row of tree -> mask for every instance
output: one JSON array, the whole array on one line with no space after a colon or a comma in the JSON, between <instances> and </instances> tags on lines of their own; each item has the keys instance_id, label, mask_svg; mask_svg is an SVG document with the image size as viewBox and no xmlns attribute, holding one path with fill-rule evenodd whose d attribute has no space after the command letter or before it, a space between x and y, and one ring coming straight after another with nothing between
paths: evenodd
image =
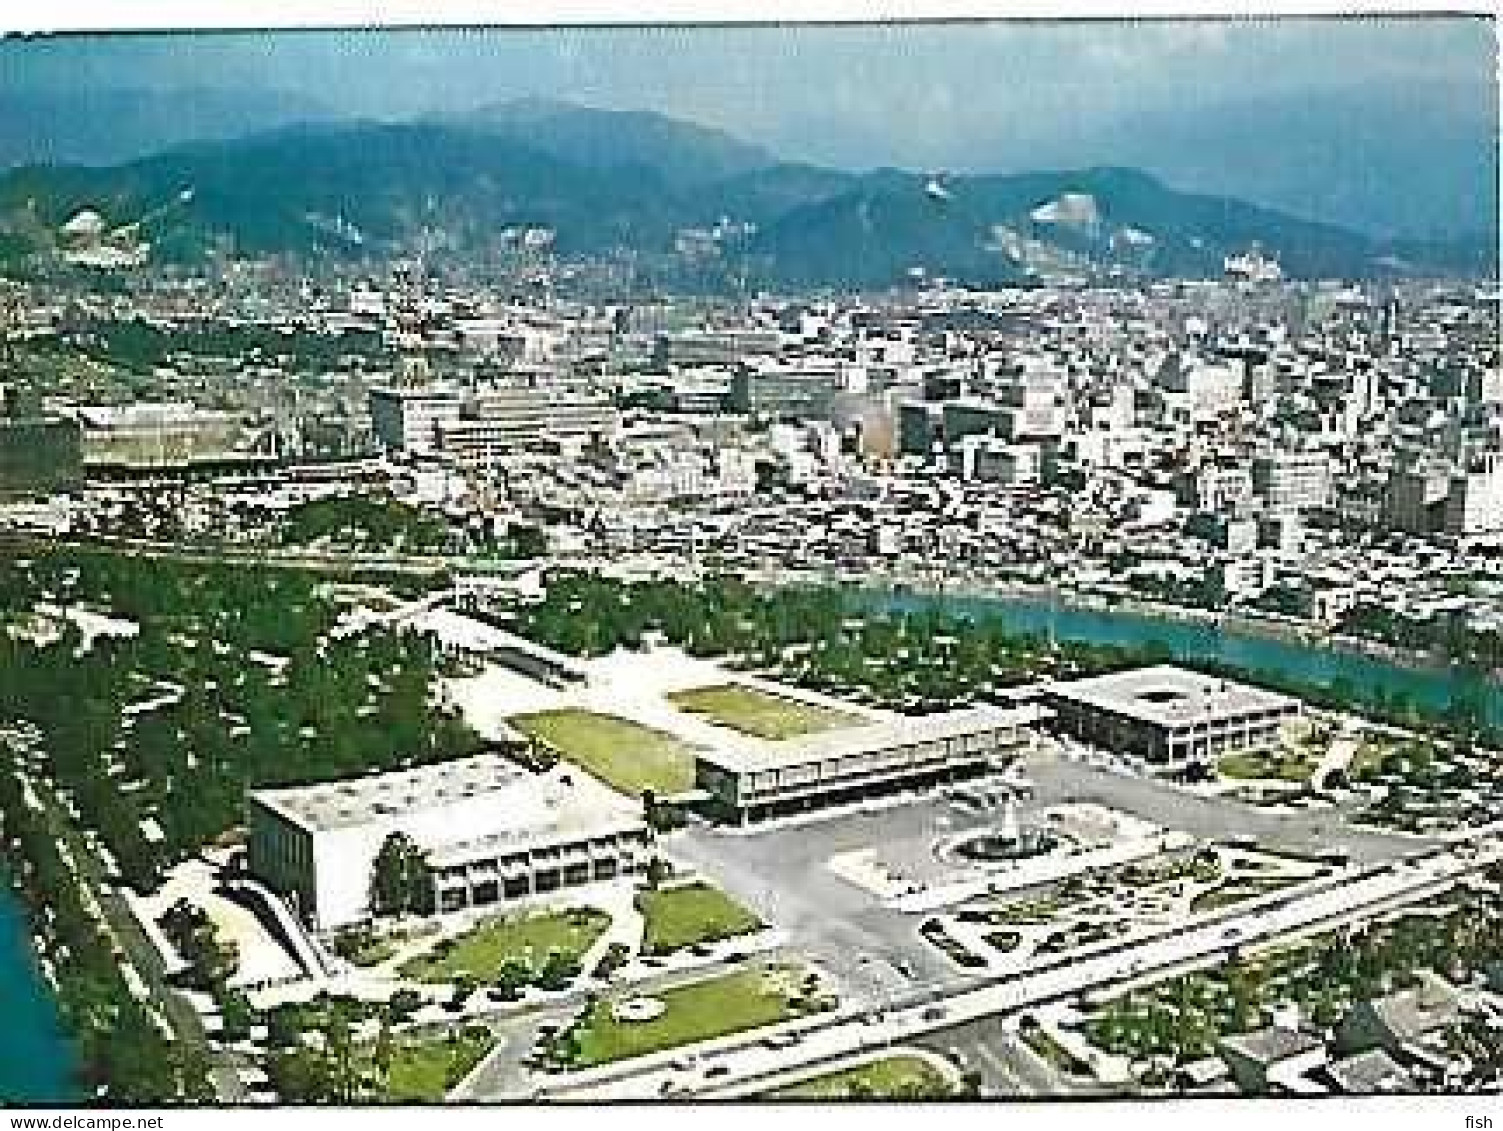
<instances>
[{"instance_id":1,"label":"row of tree","mask_svg":"<svg viewBox=\"0 0 1503 1131\"><path fill-rule=\"evenodd\" d=\"M537 641L571 654L591 656L639 646L656 635L697 655L725 656L809 688L866 699L917 714L988 696L1040 677L1071 678L1175 659L1167 643L1156 641L1130 646L1091 644L1011 629L997 619L952 613L939 601L914 601L908 608L888 608L883 597L834 587L759 589L733 578L711 578L693 585L667 581L628 582L572 571L551 577L544 600L519 610L519 630ZM1386 722L1491 745L1503 743L1487 722L1486 697L1494 691L1485 681L1465 682L1443 704L1423 700L1402 688L1386 689L1340 677L1326 684L1263 669L1253 672L1214 661L1180 657L1176 662L1220 677L1248 679L1332 710L1359 711Z\"/></svg>"},{"instance_id":2,"label":"row of tree","mask_svg":"<svg viewBox=\"0 0 1503 1131\"><path fill-rule=\"evenodd\" d=\"M58 976L57 1001L76 1048L78 1080L86 1095L108 1105L212 1102L209 1066L200 1048L166 1039L126 983L112 942L85 907L78 882L59 848L59 832L51 825L46 810L28 806L21 774L0 771L0 859L21 893L42 953Z\"/></svg>"},{"instance_id":3,"label":"row of tree","mask_svg":"<svg viewBox=\"0 0 1503 1131\"><path fill-rule=\"evenodd\" d=\"M96 609L136 621L135 636L98 636L89 642L71 625L50 645L0 630L0 727L26 725L40 735L27 764L73 804L83 827L96 831L125 882L143 891L159 885L163 870L242 824L246 790L257 786L328 780L448 758L475 748L472 732L432 698L437 659L429 642L413 634L383 631L337 640L325 635L340 611L321 579L295 571L178 563L61 549L0 564L0 624L27 624L38 602ZM193 1098L201 1087L136 1024L151 1028L123 985L106 947L97 971L74 956L96 954L84 920L56 910L76 897L77 883L57 858L55 838L32 828L18 786L0 793L10 857L38 913L52 907L61 929L83 933L61 943L64 1011L81 1047L85 1078L116 1097ZM244 1034L252 1020L243 997L228 990L226 964L207 947L202 925L174 914L175 931L200 982L219 998L228 1035Z\"/></svg>"}]
</instances>

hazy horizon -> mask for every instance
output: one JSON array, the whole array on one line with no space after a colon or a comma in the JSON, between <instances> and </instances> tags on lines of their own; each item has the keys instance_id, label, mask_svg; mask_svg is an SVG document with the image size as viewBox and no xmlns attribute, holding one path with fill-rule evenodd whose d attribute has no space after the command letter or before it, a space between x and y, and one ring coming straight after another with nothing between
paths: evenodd
<instances>
[{"instance_id":1,"label":"hazy horizon","mask_svg":"<svg viewBox=\"0 0 1503 1131\"><path fill-rule=\"evenodd\" d=\"M527 98L560 99L608 109L656 110L727 131L788 158L848 168L901 167L998 168L1092 158L1090 151L1121 122L1183 112L1188 101L1204 108L1332 97L1388 103L1403 92L1460 117L1496 115L1495 37L1489 20L1473 17L1016 22L841 26L378 30L63 36L0 42L0 61L11 93L120 90L181 91L204 88L283 93L315 102L334 115L395 119Z\"/></svg>"}]
</instances>

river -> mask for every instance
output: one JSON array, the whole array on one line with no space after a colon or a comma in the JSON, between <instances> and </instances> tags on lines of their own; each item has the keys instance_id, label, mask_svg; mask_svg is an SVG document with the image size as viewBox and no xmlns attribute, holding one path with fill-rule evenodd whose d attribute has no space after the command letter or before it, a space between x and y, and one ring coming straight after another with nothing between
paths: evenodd
<instances>
[{"instance_id":1,"label":"river","mask_svg":"<svg viewBox=\"0 0 1503 1131\"><path fill-rule=\"evenodd\" d=\"M1479 701L1488 725L1503 728L1503 686L1475 672L1406 665L1377 656L1171 618L1118 610L1087 609L1036 598L931 596L868 590L861 601L871 607L909 611L938 604L947 613L979 619L997 619L1013 629L1087 643L1138 646L1161 642L1175 657L1206 659L1234 665L1251 673L1268 672L1299 680L1329 685L1342 679L1358 690L1406 693L1418 705L1441 709L1459 695ZM73 1052L33 955L20 902L0 876L0 1044L0 1102L65 1103L78 1097L72 1082Z\"/></svg>"},{"instance_id":2,"label":"river","mask_svg":"<svg viewBox=\"0 0 1503 1131\"><path fill-rule=\"evenodd\" d=\"M1137 646L1164 644L1176 658L1210 660L1236 666L1255 676L1259 672L1275 673L1298 681L1328 685L1344 679L1355 691L1404 692L1418 706L1442 709L1459 697L1480 703L1485 722L1492 728L1503 728L1503 684L1473 670L1434 666L1413 666L1362 652L1216 626L1196 621L1113 609L1092 609L1036 598L944 596L868 591L865 600L880 608L908 610L937 606L952 615L1000 621L1011 629L1085 643Z\"/></svg>"},{"instance_id":3,"label":"river","mask_svg":"<svg viewBox=\"0 0 1503 1131\"><path fill-rule=\"evenodd\" d=\"M80 1099L73 1075L76 1055L63 1028L55 1002L36 962L22 903L0 871L0 1106L11 1104L71 1104Z\"/></svg>"}]
</instances>

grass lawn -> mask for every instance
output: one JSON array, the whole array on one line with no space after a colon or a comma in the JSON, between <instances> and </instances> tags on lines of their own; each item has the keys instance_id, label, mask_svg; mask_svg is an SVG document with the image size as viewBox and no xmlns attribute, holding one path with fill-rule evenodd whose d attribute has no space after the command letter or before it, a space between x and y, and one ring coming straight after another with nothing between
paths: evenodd
<instances>
[{"instance_id":1,"label":"grass lawn","mask_svg":"<svg viewBox=\"0 0 1503 1131\"><path fill-rule=\"evenodd\" d=\"M1269 877L1244 877L1231 880L1224 884L1201 893L1192 899L1190 909L1192 913L1202 913L1226 907L1273 892L1289 885L1294 881Z\"/></svg>"},{"instance_id":2,"label":"grass lawn","mask_svg":"<svg viewBox=\"0 0 1503 1131\"><path fill-rule=\"evenodd\" d=\"M810 704L739 685L722 685L684 691L668 695L667 699L682 710L703 716L710 722L762 739L779 740L861 724L864 720L849 713Z\"/></svg>"},{"instance_id":3,"label":"grass lawn","mask_svg":"<svg viewBox=\"0 0 1503 1131\"><path fill-rule=\"evenodd\" d=\"M1089 1066L1078 1060L1053 1038L1043 1027L1022 1032L1022 1040L1031 1050L1059 1071L1067 1075L1086 1075L1089 1071Z\"/></svg>"},{"instance_id":4,"label":"grass lawn","mask_svg":"<svg viewBox=\"0 0 1503 1131\"><path fill-rule=\"evenodd\" d=\"M700 882L684 887L640 893L635 900L644 917L643 951L652 955L665 954L694 944L717 941L758 930L764 925L755 915L714 887Z\"/></svg>"},{"instance_id":5,"label":"grass lawn","mask_svg":"<svg viewBox=\"0 0 1503 1131\"><path fill-rule=\"evenodd\" d=\"M1217 772L1221 777L1239 779L1264 779L1303 782L1308 781L1318 761L1301 752L1246 752L1226 756L1217 763Z\"/></svg>"},{"instance_id":6,"label":"grass lawn","mask_svg":"<svg viewBox=\"0 0 1503 1131\"><path fill-rule=\"evenodd\" d=\"M395 955L400 947L400 940L388 938L377 938L348 952L343 956L356 965L368 967L378 965Z\"/></svg>"},{"instance_id":7,"label":"grass lawn","mask_svg":"<svg viewBox=\"0 0 1503 1131\"><path fill-rule=\"evenodd\" d=\"M667 1006L660 1017L646 1022L621 1022L611 1016L611 1000L603 999L592 1005L577 1025L578 1054L573 1065L587 1067L686 1045L772 1024L795 1016L798 1010L794 1003L800 996L801 971L797 967L773 966L735 972L704 981L681 985L653 994Z\"/></svg>"},{"instance_id":8,"label":"grass lawn","mask_svg":"<svg viewBox=\"0 0 1503 1131\"><path fill-rule=\"evenodd\" d=\"M687 791L694 783L694 762L691 750L670 735L623 719L575 708L565 708L515 716L507 720L512 726L554 748L561 757L576 764L622 793L637 797L647 789L661 795Z\"/></svg>"},{"instance_id":9,"label":"grass lawn","mask_svg":"<svg viewBox=\"0 0 1503 1131\"><path fill-rule=\"evenodd\" d=\"M401 967L401 977L427 982L452 982L460 973L467 973L483 982L492 980L507 960L525 961L536 974L552 949L577 960L604 932L611 922L608 915L595 909L579 908L563 912L487 922L453 939L449 947L415 957Z\"/></svg>"},{"instance_id":10,"label":"grass lawn","mask_svg":"<svg viewBox=\"0 0 1503 1131\"><path fill-rule=\"evenodd\" d=\"M925 1059L916 1056L896 1055L876 1060L854 1067L814 1077L796 1084L768 1093L767 1098L810 1099L833 1100L853 1098L892 1098L921 1093L926 1097L937 1098L952 1095L952 1089L944 1075Z\"/></svg>"},{"instance_id":11,"label":"grass lawn","mask_svg":"<svg viewBox=\"0 0 1503 1131\"><path fill-rule=\"evenodd\" d=\"M451 1038L397 1045L393 1055L386 1083L385 1098L394 1102L438 1102L481 1061L493 1045L492 1037L483 1029L472 1029L456 1034Z\"/></svg>"},{"instance_id":12,"label":"grass lawn","mask_svg":"<svg viewBox=\"0 0 1503 1131\"><path fill-rule=\"evenodd\" d=\"M1382 740L1367 739L1360 742L1346 770L1349 781L1363 781L1368 775L1377 773L1384 759L1398 750L1397 744Z\"/></svg>"}]
</instances>

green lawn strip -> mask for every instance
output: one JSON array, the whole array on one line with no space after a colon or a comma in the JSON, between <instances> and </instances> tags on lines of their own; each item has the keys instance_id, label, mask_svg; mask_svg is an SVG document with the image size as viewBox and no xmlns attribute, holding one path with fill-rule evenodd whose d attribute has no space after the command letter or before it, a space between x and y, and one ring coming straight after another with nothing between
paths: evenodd
<instances>
[{"instance_id":1,"label":"green lawn strip","mask_svg":"<svg viewBox=\"0 0 1503 1131\"><path fill-rule=\"evenodd\" d=\"M704 716L710 722L762 739L781 740L860 724L864 720L849 713L738 685L723 685L673 693L665 697L681 710Z\"/></svg>"},{"instance_id":2,"label":"green lawn strip","mask_svg":"<svg viewBox=\"0 0 1503 1131\"><path fill-rule=\"evenodd\" d=\"M634 797L649 789L660 795L678 793L693 787L694 761L691 749L672 736L627 720L572 707L513 716L507 721L518 730L552 747L561 757L576 764L618 791Z\"/></svg>"},{"instance_id":3,"label":"green lawn strip","mask_svg":"<svg viewBox=\"0 0 1503 1131\"><path fill-rule=\"evenodd\" d=\"M1262 896L1287 886L1291 881L1268 877L1242 877L1233 879L1215 888L1205 891L1194 897L1190 906L1191 913L1209 912Z\"/></svg>"},{"instance_id":4,"label":"green lawn strip","mask_svg":"<svg viewBox=\"0 0 1503 1131\"><path fill-rule=\"evenodd\" d=\"M720 940L760 930L765 925L754 914L717 889L707 884L698 883L683 887L639 893L635 901L644 918L643 951L651 955L662 955L686 947Z\"/></svg>"},{"instance_id":5,"label":"green lawn strip","mask_svg":"<svg viewBox=\"0 0 1503 1131\"><path fill-rule=\"evenodd\" d=\"M438 1102L480 1062L493 1046L494 1040L484 1028L470 1028L446 1038L420 1042L398 1044L394 1049L386 1081L385 1098L395 1102Z\"/></svg>"},{"instance_id":6,"label":"green lawn strip","mask_svg":"<svg viewBox=\"0 0 1503 1131\"><path fill-rule=\"evenodd\" d=\"M925 1059L908 1055L896 1055L815 1077L767 1093L768 1098L806 1099L893 1098L916 1094L935 1097L948 1096L952 1090L944 1075Z\"/></svg>"},{"instance_id":7,"label":"green lawn strip","mask_svg":"<svg viewBox=\"0 0 1503 1131\"><path fill-rule=\"evenodd\" d=\"M1363 781L1369 776L1377 773L1384 759L1395 752L1397 747L1393 744L1380 740L1363 740L1359 744L1346 768L1346 774L1349 781Z\"/></svg>"},{"instance_id":8,"label":"green lawn strip","mask_svg":"<svg viewBox=\"0 0 1503 1131\"><path fill-rule=\"evenodd\" d=\"M1297 754L1274 754L1252 752L1235 754L1222 758L1217 764L1217 772L1221 777L1246 780L1257 779L1280 780L1292 782L1306 782L1314 770L1316 763L1307 757Z\"/></svg>"},{"instance_id":9,"label":"green lawn strip","mask_svg":"<svg viewBox=\"0 0 1503 1131\"><path fill-rule=\"evenodd\" d=\"M575 1067L588 1067L708 1040L780 1022L798 1014L800 971L789 967L771 967L740 971L708 980L681 985L652 994L667 1007L657 1019L640 1022L617 1021L612 1015L610 998L592 1004L574 1029L578 1052L572 1061Z\"/></svg>"},{"instance_id":10,"label":"green lawn strip","mask_svg":"<svg viewBox=\"0 0 1503 1131\"><path fill-rule=\"evenodd\" d=\"M432 952L415 957L401 967L401 977L424 982L452 982L461 974L468 974L483 982L494 979L504 964L512 960L526 963L537 975L550 951L555 950L577 961L604 932L610 924L610 917L603 912L587 907L563 912L492 921L478 926Z\"/></svg>"},{"instance_id":11,"label":"green lawn strip","mask_svg":"<svg viewBox=\"0 0 1503 1131\"><path fill-rule=\"evenodd\" d=\"M1067 1075L1085 1075L1089 1073L1089 1067L1069 1052L1046 1030L1041 1027L1033 1030L1024 1030L1022 1034L1023 1041L1032 1051L1051 1065L1058 1071Z\"/></svg>"},{"instance_id":12,"label":"green lawn strip","mask_svg":"<svg viewBox=\"0 0 1503 1131\"><path fill-rule=\"evenodd\" d=\"M377 939L343 955L357 966L369 967L379 965L395 955L400 948L400 942L392 939Z\"/></svg>"}]
</instances>

